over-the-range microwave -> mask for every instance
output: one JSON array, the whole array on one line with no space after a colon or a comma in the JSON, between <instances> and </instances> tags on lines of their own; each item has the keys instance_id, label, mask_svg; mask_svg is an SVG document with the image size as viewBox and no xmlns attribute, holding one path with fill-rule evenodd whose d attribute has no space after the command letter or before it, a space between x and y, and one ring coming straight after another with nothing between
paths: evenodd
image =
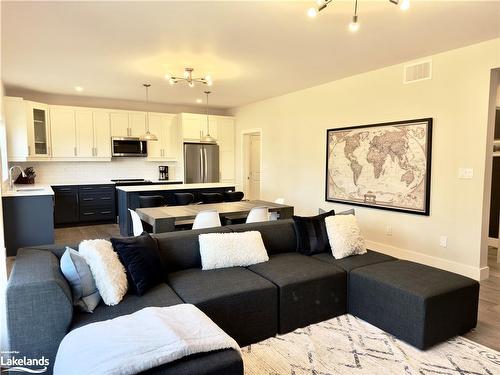
<instances>
[{"instance_id":1,"label":"over-the-range microwave","mask_svg":"<svg viewBox=\"0 0 500 375\"><path fill-rule=\"evenodd\" d=\"M112 157L147 157L147 141L140 140L140 138L134 137L112 137Z\"/></svg>"}]
</instances>

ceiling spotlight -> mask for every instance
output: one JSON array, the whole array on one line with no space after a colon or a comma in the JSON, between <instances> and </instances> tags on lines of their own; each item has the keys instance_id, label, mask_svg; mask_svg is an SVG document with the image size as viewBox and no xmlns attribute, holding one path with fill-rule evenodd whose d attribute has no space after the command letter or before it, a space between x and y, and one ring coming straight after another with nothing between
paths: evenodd
<instances>
[{"instance_id":1,"label":"ceiling spotlight","mask_svg":"<svg viewBox=\"0 0 500 375\"><path fill-rule=\"evenodd\" d=\"M409 9L410 5L410 0L400 0L400 5L399 3L400 9L404 11Z\"/></svg>"},{"instance_id":2,"label":"ceiling spotlight","mask_svg":"<svg viewBox=\"0 0 500 375\"><path fill-rule=\"evenodd\" d=\"M74 87L75 91L80 92L84 91L84 88L80 86L76 86Z\"/></svg>"},{"instance_id":3,"label":"ceiling spotlight","mask_svg":"<svg viewBox=\"0 0 500 375\"><path fill-rule=\"evenodd\" d=\"M202 99L198 98L197 100L196 98L196 103L202 103Z\"/></svg>"},{"instance_id":4,"label":"ceiling spotlight","mask_svg":"<svg viewBox=\"0 0 500 375\"><path fill-rule=\"evenodd\" d=\"M307 15L311 18L313 18L317 16L317 10L314 8L309 8L307 12Z\"/></svg>"},{"instance_id":5,"label":"ceiling spotlight","mask_svg":"<svg viewBox=\"0 0 500 375\"><path fill-rule=\"evenodd\" d=\"M171 80L171 76L168 72L167 74L165 74L164 78L165 80L170 81Z\"/></svg>"}]
</instances>

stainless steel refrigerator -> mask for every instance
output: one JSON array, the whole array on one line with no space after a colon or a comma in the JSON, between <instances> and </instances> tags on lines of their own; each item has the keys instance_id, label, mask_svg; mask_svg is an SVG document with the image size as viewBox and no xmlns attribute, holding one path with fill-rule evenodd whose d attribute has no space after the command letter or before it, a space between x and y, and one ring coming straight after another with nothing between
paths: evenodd
<instances>
[{"instance_id":1,"label":"stainless steel refrigerator","mask_svg":"<svg viewBox=\"0 0 500 375\"><path fill-rule=\"evenodd\" d=\"M184 183L195 183L218 182L220 177L219 168L219 146L215 144L189 143L184 143L184 168L185 170Z\"/></svg>"}]
</instances>

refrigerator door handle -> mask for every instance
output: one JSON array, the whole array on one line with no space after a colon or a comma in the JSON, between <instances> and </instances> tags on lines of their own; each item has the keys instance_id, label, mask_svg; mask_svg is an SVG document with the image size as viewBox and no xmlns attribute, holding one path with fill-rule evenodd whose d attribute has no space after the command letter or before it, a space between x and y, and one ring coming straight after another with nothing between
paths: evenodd
<instances>
[{"instance_id":1,"label":"refrigerator door handle","mask_svg":"<svg viewBox=\"0 0 500 375\"><path fill-rule=\"evenodd\" d=\"M203 148L204 156L204 170L205 174L204 178L204 182L208 182L208 176L207 178L208 172L208 168L207 151L205 147Z\"/></svg>"},{"instance_id":2,"label":"refrigerator door handle","mask_svg":"<svg viewBox=\"0 0 500 375\"><path fill-rule=\"evenodd\" d=\"M203 154L203 150L204 149L200 148L200 166L200 179L203 183L204 179L204 171Z\"/></svg>"}]
</instances>

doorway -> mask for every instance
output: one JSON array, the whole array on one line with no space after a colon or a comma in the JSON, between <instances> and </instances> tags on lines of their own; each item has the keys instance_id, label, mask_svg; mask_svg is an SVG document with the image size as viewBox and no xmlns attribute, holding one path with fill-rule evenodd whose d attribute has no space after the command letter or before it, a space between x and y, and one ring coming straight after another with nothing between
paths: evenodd
<instances>
[{"instance_id":1,"label":"doorway","mask_svg":"<svg viewBox=\"0 0 500 375\"><path fill-rule=\"evenodd\" d=\"M243 166L242 170L243 190L247 199L256 200L260 199L261 193L261 170L262 162L261 153L262 149L261 134L261 129L257 130L247 130L242 133L242 144Z\"/></svg>"}]
</instances>

